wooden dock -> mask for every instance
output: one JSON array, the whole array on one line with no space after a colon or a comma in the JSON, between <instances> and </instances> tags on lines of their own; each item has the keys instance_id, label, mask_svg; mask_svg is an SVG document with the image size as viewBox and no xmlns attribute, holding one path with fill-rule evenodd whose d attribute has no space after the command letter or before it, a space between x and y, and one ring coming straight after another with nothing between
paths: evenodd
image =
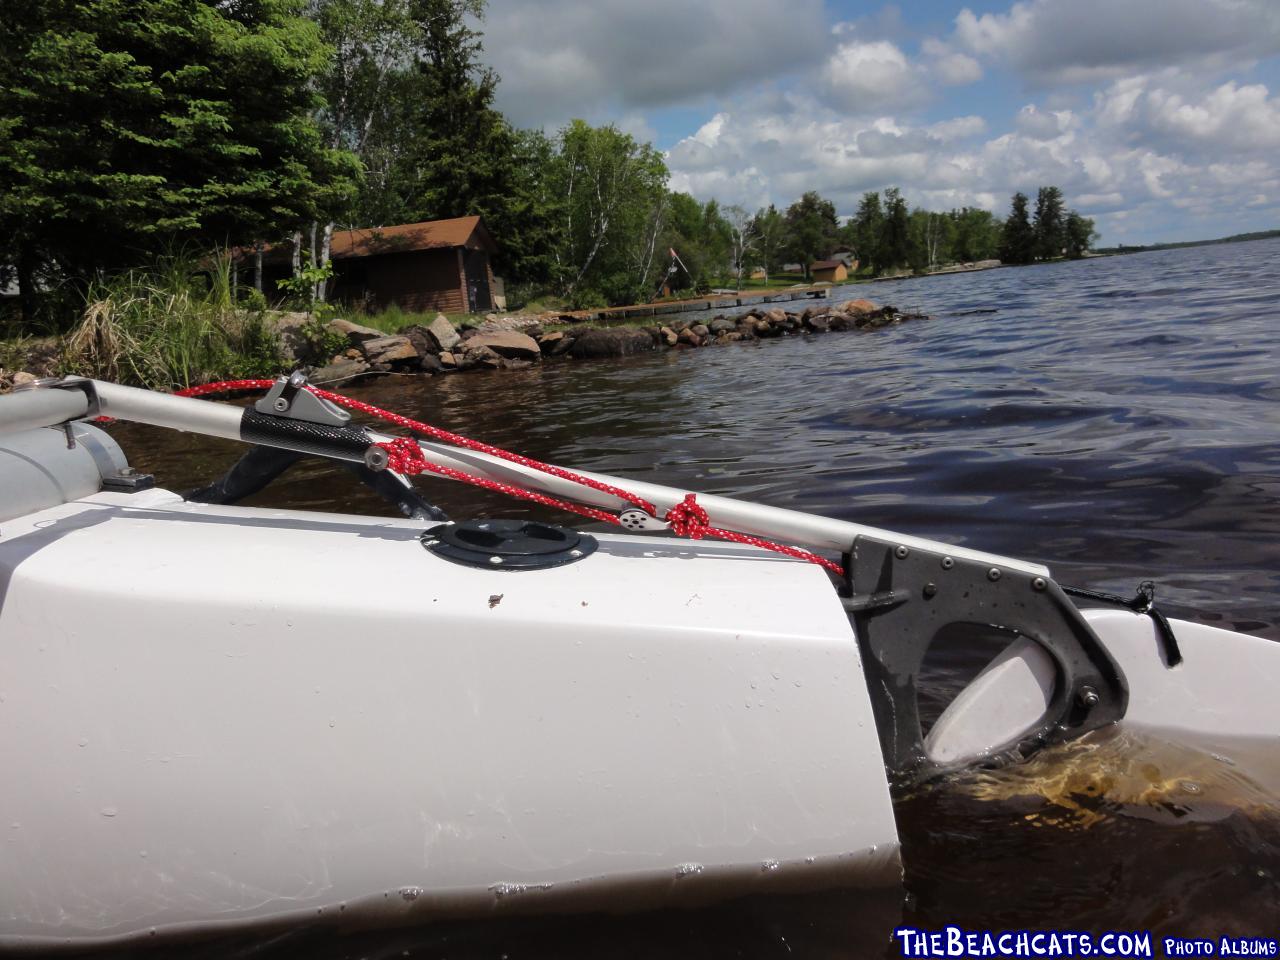
<instances>
[{"instance_id":1,"label":"wooden dock","mask_svg":"<svg viewBox=\"0 0 1280 960\"><path fill-rule=\"evenodd\" d=\"M733 309L762 304L786 303L799 300L825 298L829 296L831 286L791 288L755 294L745 292L713 295L693 299L611 307L594 310L573 311L564 315L574 317L575 322L606 323L648 317L659 317L691 312Z\"/></svg>"}]
</instances>

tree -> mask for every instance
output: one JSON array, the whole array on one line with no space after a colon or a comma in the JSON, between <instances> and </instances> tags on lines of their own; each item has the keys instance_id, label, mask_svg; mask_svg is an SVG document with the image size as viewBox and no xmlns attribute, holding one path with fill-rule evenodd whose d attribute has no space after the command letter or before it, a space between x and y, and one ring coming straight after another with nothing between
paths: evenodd
<instances>
[{"instance_id":1,"label":"tree","mask_svg":"<svg viewBox=\"0 0 1280 960\"><path fill-rule=\"evenodd\" d=\"M732 264L735 271L736 289L740 290L743 270L758 238L755 218L739 205L731 205L725 209L724 219L728 227L731 242Z\"/></svg>"},{"instance_id":2,"label":"tree","mask_svg":"<svg viewBox=\"0 0 1280 960\"><path fill-rule=\"evenodd\" d=\"M662 157L650 144L640 144L613 126L594 127L576 119L560 132L558 152L550 167L551 188L560 199L561 223L553 261L563 294L582 303L597 296L612 301L642 298L654 266L655 239L661 224L660 212L666 203L667 170Z\"/></svg>"},{"instance_id":3,"label":"tree","mask_svg":"<svg viewBox=\"0 0 1280 960\"><path fill-rule=\"evenodd\" d=\"M1054 259L1062 256L1065 245L1065 232L1063 218L1064 205L1062 191L1056 186L1039 187L1033 225L1035 237L1035 254L1038 259L1045 260Z\"/></svg>"},{"instance_id":4,"label":"tree","mask_svg":"<svg viewBox=\"0 0 1280 960\"><path fill-rule=\"evenodd\" d=\"M921 209L913 210L909 219L910 251L910 265L915 272L933 271L940 264L950 260L951 240L954 228L952 220L946 215Z\"/></svg>"},{"instance_id":5,"label":"tree","mask_svg":"<svg viewBox=\"0 0 1280 960\"><path fill-rule=\"evenodd\" d=\"M36 303L36 274L63 276L82 288L95 271L130 265L185 242L239 244L278 235L313 216L328 189L355 174L349 156L326 146L312 117L319 101L312 80L323 64L325 50L316 27L302 16L302 0L266 0L234 4L181 0L84 0L75 4L50 0L0 5L0 31L6 38L0 78L0 231L12 244L28 320Z\"/></svg>"},{"instance_id":6,"label":"tree","mask_svg":"<svg viewBox=\"0 0 1280 960\"><path fill-rule=\"evenodd\" d=\"M961 262L973 262L999 257L1001 222L989 211L971 206L958 210L952 210L949 215L953 225L952 236L952 258Z\"/></svg>"},{"instance_id":7,"label":"tree","mask_svg":"<svg viewBox=\"0 0 1280 960\"><path fill-rule=\"evenodd\" d=\"M769 275L778 272L781 266L786 242L786 224L783 216L772 204L768 207L760 209L754 216L752 230L756 238L754 245L750 250L749 262L762 267L766 275L766 282Z\"/></svg>"},{"instance_id":8,"label":"tree","mask_svg":"<svg viewBox=\"0 0 1280 960\"><path fill-rule=\"evenodd\" d=\"M687 193L671 193L669 199L670 215L666 224L665 245L675 250L686 268L670 276L669 283L672 290L692 288L710 289L712 280L723 278L730 265L733 242L732 227L721 213L718 203L713 199L703 204Z\"/></svg>"},{"instance_id":9,"label":"tree","mask_svg":"<svg viewBox=\"0 0 1280 960\"><path fill-rule=\"evenodd\" d=\"M884 216L878 192L871 191L863 194L854 220L852 229L854 249L861 264L873 273L878 273L883 263L880 253L881 235L883 231Z\"/></svg>"},{"instance_id":10,"label":"tree","mask_svg":"<svg viewBox=\"0 0 1280 960\"><path fill-rule=\"evenodd\" d=\"M1065 238L1066 256L1072 259L1080 259L1086 254L1098 237L1093 220L1080 215L1074 209L1067 213L1065 224Z\"/></svg>"},{"instance_id":11,"label":"tree","mask_svg":"<svg viewBox=\"0 0 1280 960\"><path fill-rule=\"evenodd\" d=\"M907 205L898 188L894 187L884 191L885 214L882 226L879 243L879 258L882 267L899 267L909 264L911 255L909 229L909 217Z\"/></svg>"},{"instance_id":12,"label":"tree","mask_svg":"<svg viewBox=\"0 0 1280 960\"><path fill-rule=\"evenodd\" d=\"M324 101L318 115L332 149L346 148L361 164L362 170L374 169L379 174L372 185L375 195L386 196L388 165L385 153L378 158L383 162L375 167L371 161L387 143L401 144L403 131L396 123L401 111L388 106L397 102L392 92L403 92L405 75L421 36L417 25L410 16L410 0L308 0L308 11L332 52L325 69L316 80ZM322 236L317 245L318 221L311 222L310 243L312 266L323 270L329 262L330 243L336 219L342 216L362 227L383 221L351 217L369 193L352 191L346 195L327 198ZM301 231L294 238L294 275L300 274ZM324 300L326 282L322 279L315 290L318 299Z\"/></svg>"},{"instance_id":13,"label":"tree","mask_svg":"<svg viewBox=\"0 0 1280 960\"><path fill-rule=\"evenodd\" d=\"M787 256L793 257L803 265L805 276L809 276L810 264L828 254L837 235L838 225L834 204L822 198L818 193L809 191L789 207L785 215L787 241L786 250Z\"/></svg>"},{"instance_id":14,"label":"tree","mask_svg":"<svg viewBox=\"0 0 1280 960\"><path fill-rule=\"evenodd\" d=\"M1035 235L1028 216L1028 197L1020 191L1013 196L1010 214L1003 226L1000 250L1000 259L1007 264L1028 264L1034 260L1035 250Z\"/></svg>"}]
</instances>

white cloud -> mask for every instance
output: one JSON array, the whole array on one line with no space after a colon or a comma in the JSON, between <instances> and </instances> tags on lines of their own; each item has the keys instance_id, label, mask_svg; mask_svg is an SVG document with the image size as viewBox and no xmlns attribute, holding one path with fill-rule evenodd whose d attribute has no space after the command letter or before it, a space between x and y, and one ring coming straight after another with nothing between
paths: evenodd
<instances>
[{"instance_id":1,"label":"white cloud","mask_svg":"<svg viewBox=\"0 0 1280 960\"><path fill-rule=\"evenodd\" d=\"M1049 140L1057 138L1073 128L1076 124L1076 118L1071 110L1052 111L1041 110L1034 104L1028 104L1019 111L1015 121L1018 131L1025 136L1035 140Z\"/></svg>"},{"instance_id":2,"label":"white cloud","mask_svg":"<svg viewBox=\"0 0 1280 960\"><path fill-rule=\"evenodd\" d=\"M977 14L966 8L955 17L952 44L974 55L1010 65L1038 84L1096 82L1172 64L1230 66L1243 59L1265 57L1280 52L1280 5L1273 0L1029 0L1015 3L1006 13Z\"/></svg>"},{"instance_id":3,"label":"white cloud","mask_svg":"<svg viewBox=\"0 0 1280 960\"><path fill-rule=\"evenodd\" d=\"M1262 84L1241 85L1232 80L1205 91L1173 71L1159 75L1126 78L1095 94L1095 110L1100 126L1130 142L1151 144L1169 152L1200 156L1217 156L1228 150L1235 154L1272 153L1280 147L1280 101Z\"/></svg>"},{"instance_id":4,"label":"white cloud","mask_svg":"<svg viewBox=\"0 0 1280 960\"><path fill-rule=\"evenodd\" d=\"M927 98L928 91L922 71L910 61L899 47L887 40L860 42L856 38L840 43L824 64L821 74L829 102L847 112L861 115L874 114L890 108L918 105ZM837 35L847 34L842 25L837 25Z\"/></svg>"},{"instance_id":5,"label":"white cloud","mask_svg":"<svg viewBox=\"0 0 1280 960\"><path fill-rule=\"evenodd\" d=\"M862 192L898 185L912 204L938 210L974 204L1004 215L1014 190L1031 193L1046 183L1062 187L1069 205L1097 219L1109 242L1151 239L1142 230L1151 223L1222 219L1246 207L1261 221L1280 214L1280 164L1261 146L1277 135L1276 102L1263 90L1227 83L1194 96L1187 89L1177 95L1149 80L1114 85L1124 108L1103 94L1085 111L1051 110L1030 103L1011 118L1012 130L989 137L983 117L968 115L926 125L887 115L872 119L843 114L809 98L793 98L775 112L750 97L742 99L674 147L668 157L675 184L697 196L756 207L771 202L784 207L808 189L833 199L841 216L851 215ZM1178 147L1226 136L1252 137L1258 153L1237 152L1231 160ZM1187 226L1179 236L1235 230ZM1226 124L1235 124L1235 133L1223 132Z\"/></svg>"},{"instance_id":6,"label":"white cloud","mask_svg":"<svg viewBox=\"0 0 1280 960\"><path fill-rule=\"evenodd\" d=\"M1080 212L1097 216L1108 240L1142 240L1153 223L1184 236L1216 232L1191 221L1229 223L1234 215L1259 228L1280 222L1280 99L1266 84L1280 49L1280 0L1019 0L992 12L959 11L948 33L920 38L892 5L853 22L836 22L822 0L653 0L645 5L609 0L586 5L560 0L492 0L484 25L486 57L502 76L498 104L516 124L555 128L577 115L593 123L614 122L640 139L659 139L686 111L653 114L655 108L679 105L699 111L700 126L667 153L673 188L754 208L768 202L785 205L812 188L834 199L842 216L852 212L861 193L898 184L911 202L937 208L973 204L1005 213L1011 192L1057 183ZM1028 95L1021 109L992 114L987 100L954 89L986 80L979 93L1004 80L1001 70L1012 70Z\"/></svg>"},{"instance_id":7,"label":"white cloud","mask_svg":"<svg viewBox=\"0 0 1280 960\"><path fill-rule=\"evenodd\" d=\"M921 47L922 53L928 58L927 69L943 84L949 86L965 85L974 83L983 78L983 70L978 60L973 57L955 50L948 44L935 38L926 38Z\"/></svg>"},{"instance_id":8,"label":"white cloud","mask_svg":"<svg viewBox=\"0 0 1280 960\"><path fill-rule=\"evenodd\" d=\"M1271 150L1280 147L1280 102L1270 97L1267 88L1260 84L1240 86L1231 80L1218 87L1198 102L1161 89L1153 90L1146 95L1150 106L1150 121L1153 128L1175 137L1241 150Z\"/></svg>"},{"instance_id":9,"label":"white cloud","mask_svg":"<svg viewBox=\"0 0 1280 960\"><path fill-rule=\"evenodd\" d=\"M968 115L954 118L929 125L926 129L933 137L942 142L972 137L986 132L987 124L982 117L974 115Z\"/></svg>"},{"instance_id":10,"label":"white cloud","mask_svg":"<svg viewBox=\"0 0 1280 960\"><path fill-rule=\"evenodd\" d=\"M501 76L497 104L518 126L558 126L574 116L591 117L679 103L724 94L791 72L798 61L810 62L826 53L832 42L821 0L707 0L691 5L682 0L651 0L641 5L627 0L490 0L483 25L485 59Z\"/></svg>"}]
</instances>

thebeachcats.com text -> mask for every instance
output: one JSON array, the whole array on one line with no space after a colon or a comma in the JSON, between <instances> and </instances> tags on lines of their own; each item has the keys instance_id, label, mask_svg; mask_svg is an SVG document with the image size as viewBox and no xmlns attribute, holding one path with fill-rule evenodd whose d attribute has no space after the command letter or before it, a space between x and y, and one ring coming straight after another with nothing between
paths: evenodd
<instances>
[{"instance_id":1,"label":"thebeachcats.com text","mask_svg":"<svg viewBox=\"0 0 1280 960\"><path fill-rule=\"evenodd\" d=\"M1275 938L1223 936L1213 939L1203 938L1155 937L1148 931L1104 931L1096 932L1057 930L970 930L948 925L939 930L927 930L910 927L897 928L893 935L903 958L917 958L1066 958L1089 957L1141 958L1166 957L1249 957L1272 958L1280 956L1280 944Z\"/></svg>"}]
</instances>

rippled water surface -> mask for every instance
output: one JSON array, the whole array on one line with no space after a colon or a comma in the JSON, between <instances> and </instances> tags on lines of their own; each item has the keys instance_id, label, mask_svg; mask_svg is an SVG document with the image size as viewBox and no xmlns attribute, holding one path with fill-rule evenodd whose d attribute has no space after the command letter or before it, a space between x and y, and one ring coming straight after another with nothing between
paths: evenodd
<instances>
[{"instance_id":1,"label":"rippled water surface","mask_svg":"<svg viewBox=\"0 0 1280 960\"><path fill-rule=\"evenodd\" d=\"M1156 580L1162 606L1171 614L1280 640L1280 240L847 287L844 292L931 314L931 319L870 332L784 339L614 361L550 364L523 372L391 379L349 391L367 400L541 459L844 518L1046 562L1061 582L1128 594L1141 578ZM351 942L352 955L660 955L849 956L895 954L887 939L895 922L1091 929L1132 927L1174 934L1270 933L1280 918L1280 836L1274 794L1256 786L1273 775L1278 743L1241 744L1226 772L1205 757L1233 747L1175 743L1134 731L1046 753L1027 769L942 785L899 800L897 809L907 869L906 888L888 907L849 893L760 901L641 919L607 918L449 926L390 942ZM179 490L208 478L236 457L232 446L129 427L116 431L137 464ZM384 505L323 464L297 468L255 502L307 508L387 512ZM429 495L455 516L528 514L519 504L428 480ZM1151 792L1158 781L1175 794L1184 780L1211 788L1170 797Z\"/></svg>"}]
</instances>

